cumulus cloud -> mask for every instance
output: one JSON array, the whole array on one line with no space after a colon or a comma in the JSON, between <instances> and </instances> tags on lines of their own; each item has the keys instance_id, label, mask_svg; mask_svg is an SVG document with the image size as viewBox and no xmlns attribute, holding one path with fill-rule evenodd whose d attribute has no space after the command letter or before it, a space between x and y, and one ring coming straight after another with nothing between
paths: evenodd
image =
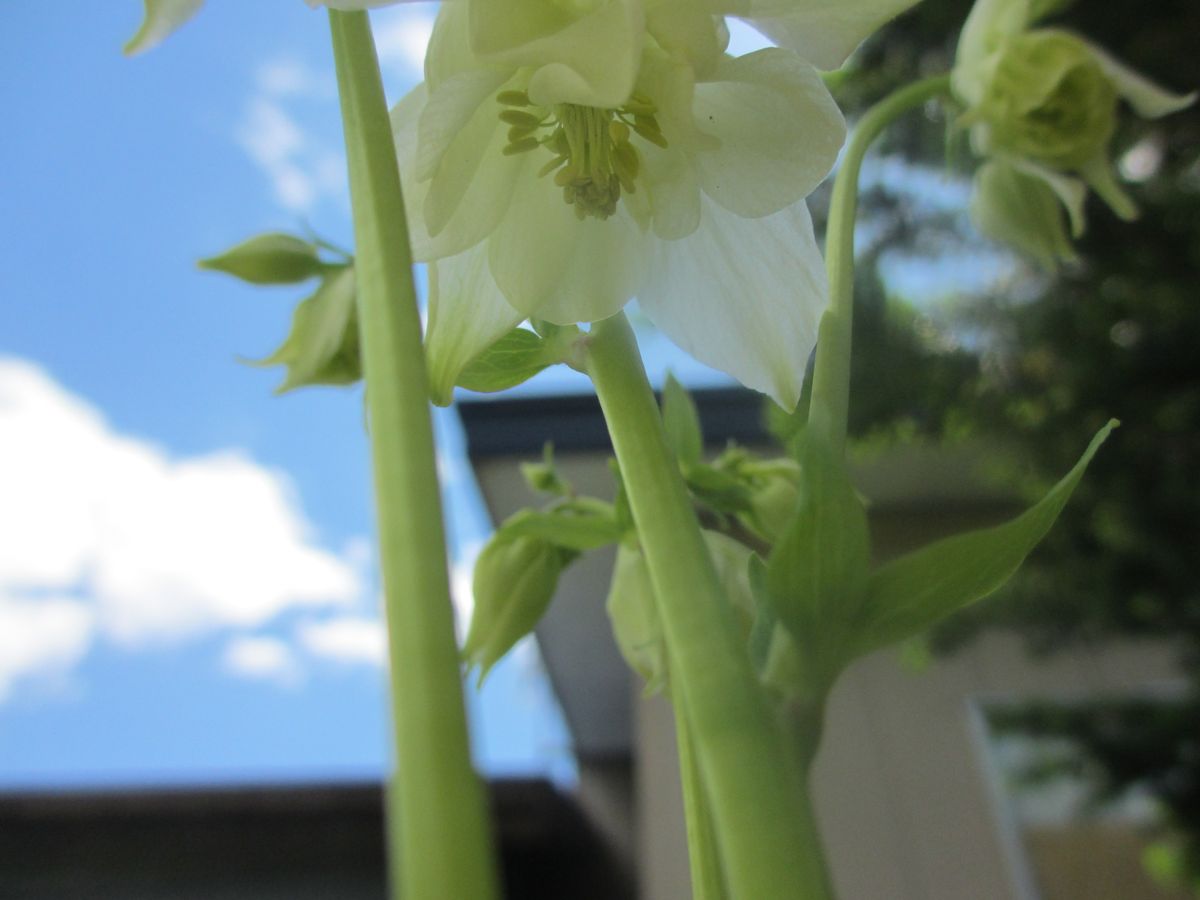
<instances>
[{"instance_id":1,"label":"cumulus cloud","mask_svg":"<svg viewBox=\"0 0 1200 900\"><path fill-rule=\"evenodd\" d=\"M287 643L277 638L264 636L238 636L227 642L222 658L222 665L225 670L238 677L275 683L284 686L294 686L301 681L301 669L292 650Z\"/></svg>"},{"instance_id":2,"label":"cumulus cloud","mask_svg":"<svg viewBox=\"0 0 1200 900\"><path fill-rule=\"evenodd\" d=\"M0 359L0 638L0 694L18 675L73 665L96 637L136 646L175 641L221 629L250 630L295 609L350 608L363 593L355 563L318 545L287 477L233 450L178 460L150 443L116 433L95 408L61 388L36 366L9 357Z\"/></svg>"},{"instance_id":3,"label":"cumulus cloud","mask_svg":"<svg viewBox=\"0 0 1200 900\"><path fill-rule=\"evenodd\" d=\"M235 130L235 139L247 154L263 171L271 182L277 201L289 212L306 215L323 199L344 196L346 179L344 158L331 142L323 140L303 127L290 107L308 101L328 101L335 96L333 81L312 71L296 60L281 59L264 64L256 73L254 91Z\"/></svg>"},{"instance_id":4,"label":"cumulus cloud","mask_svg":"<svg viewBox=\"0 0 1200 900\"><path fill-rule=\"evenodd\" d=\"M331 619L305 622L298 626L296 634L299 644L313 656L342 664L382 666L386 663L386 637L384 625L380 619L356 616L344 616Z\"/></svg>"},{"instance_id":5,"label":"cumulus cloud","mask_svg":"<svg viewBox=\"0 0 1200 900\"><path fill-rule=\"evenodd\" d=\"M30 600L7 595L0 589L0 704L9 698L16 683L24 677L52 675L69 671L86 655L94 631L94 615L86 605L75 600L49 597Z\"/></svg>"}]
</instances>

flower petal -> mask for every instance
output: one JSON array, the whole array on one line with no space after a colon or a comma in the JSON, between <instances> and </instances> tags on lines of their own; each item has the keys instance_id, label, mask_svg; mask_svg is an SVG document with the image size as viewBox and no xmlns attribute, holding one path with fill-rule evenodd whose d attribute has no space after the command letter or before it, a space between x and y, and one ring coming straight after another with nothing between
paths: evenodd
<instances>
[{"instance_id":1,"label":"flower petal","mask_svg":"<svg viewBox=\"0 0 1200 900\"><path fill-rule=\"evenodd\" d=\"M952 80L955 93L972 106L981 101L1001 50L1009 40L1019 35L1028 26L1032 14L1028 0L976 0L962 30L957 48Z\"/></svg>"},{"instance_id":2,"label":"flower petal","mask_svg":"<svg viewBox=\"0 0 1200 900\"><path fill-rule=\"evenodd\" d=\"M433 401L439 405L448 405L452 398L453 387L464 367L526 317L506 302L488 269L486 244L478 244L463 253L429 264L429 316L425 342L427 364Z\"/></svg>"},{"instance_id":3,"label":"flower petal","mask_svg":"<svg viewBox=\"0 0 1200 900\"><path fill-rule=\"evenodd\" d=\"M1086 226L1084 206L1087 194L1087 187L1080 179L1066 175L1027 159L1004 157L1002 160L1021 173L1041 180L1054 192L1067 211L1071 225L1071 234L1077 238L1083 234Z\"/></svg>"},{"instance_id":4,"label":"flower petal","mask_svg":"<svg viewBox=\"0 0 1200 900\"><path fill-rule=\"evenodd\" d=\"M641 0L601 0L586 12L571 12L564 4L548 3L543 0L471 0L469 7L471 47L483 61L507 65L536 67L529 84L529 95L537 105L547 106L565 102L606 108L619 106L632 91L643 46L644 20Z\"/></svg>"},{"instance_id":5,"label":"flower petal","mask_svg":"<svg viewBox=\"0 0 1200 900\"><path fill-rule=\"evenodd\" d=\"M145 7L143 20L137 32L124 46L123 52L128 55L135 55L156 46L193 16L203 6L203 0L144 0Z\"/></svg>"},{"instance_id":6,"label":"flower petal","mask_svg":"<svg viewBox=\"0 0 1200 900\"><path fill-rule=\"evenodd\" d=\"M796 407L806 369L815 342L820 318L828 302L828 283L806 204L800 202L765 218L743 219L705 198L701 225L693 235L681 241L655 242L648 276L639 296L640 305L667 336L700 361L728 373L748 387L767 393L786 410Z\"/></svg>"},{"instance_id":7,"label":"flower petal","mask_svg":"<svg viewBox=\"0 0 1200 900\"><path fill-rule=\"evenodd\" d=\"M767 216L804 198L824 179L836 161L846 133L845 122L816 69L786 50L767 48L736 59L727 57L718 68L716 81L696 85L694 111L697 128L717 139L717 146L692 154L703 191L731 212L748 217Z\"/></svg>"},{"instance_id":8,"label":"flower petal","mask_svg":"<svg viewBox=\"0 0 1200 900\"><path fill-rule=\"evenodd\" d=\"M1115 170L1110 160L1104 155L1099 155L1080 168L1079 174L1087 184L1110 208L1120 218L1125 221L1135 221L1139 216L1139 210L1135 202L1115 178Z\"/></svg>"},{"instance_id":9,"label":"flower petal","mask_svg":"<svg viewBox=\"0 0 1200 900\"><path fill-rule=\"evenodd\" d=\"M432 177L448 148L480 109L492 98L507 79L504 72L488 69L477 69L456 74L435 87L430 87L428 101L421 112L419 128L415 176L423 181ZM488 110L497 122L500 107L493 105Z\"/></svg>"},{"instance_id":10,"label":"flower petal","mask_svg":"<svg viewBox=\"0 0 1200 900\"><path fill-rule=\"evenodd\" d=\"M529 161L518 174L509 209L488 243L490 269L508 302L527 315L539 317L560 325L604 319L622 308L637 289L644 267L644 236L622 204L615 215L604 221L593 218L579 220L550 177L538 178L536 160Z\"/></svg>"},{"instance_id":11,"label":"flower petal","mask_svg":"<svg viewBox=\"0 0 1200 900\"><path fill-rule=\"evenodd\" d=\"M730 14L749 20L753 26L779 45L796 51L821 70L839 69L859 44L885 23L915 4L918 0L741 0ZM746 8L742 13L735 9L739 4Z\"/></svg>"},{"instance_id":12,"label":"flower petal","mask_svg":"<svg viewBox=\"0 0 1200 900\"><path fill-rule=\"evenodd\" d=\"M1083 40L1106 75L1112 82L1119 95L1127 101L1140 116L1147 118L1158 118L1181 110L1195 103L1199 95L1196 91L1186 95L1175 94L1161 87L1110 55L1107 51L1087 41Z\"/></svg>"},{"instance_id":13,"label":"flower petal","mask_svg":"<svg viewBox=\"0 0 1200 900\"><path fill-rule=\"evenodd\" d=\"M1053 271L1060 260L1069 261L1077 258L1066 232L1064 210L1054 192L1045 182L1002 162L988 162L976 174L970 207L971 216L980 232L995 240L1009 245L1036 258L1043 268Z\"/></svg>"}]
</instances>

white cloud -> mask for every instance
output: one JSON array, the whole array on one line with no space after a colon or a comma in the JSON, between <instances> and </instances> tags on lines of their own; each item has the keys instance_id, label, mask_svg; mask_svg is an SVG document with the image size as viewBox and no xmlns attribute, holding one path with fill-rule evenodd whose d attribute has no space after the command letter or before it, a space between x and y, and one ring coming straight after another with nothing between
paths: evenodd
<instances>
[{"instance_id":1,"label":"white cloud","mask_svg":"<svg viewBox=\"0 0 1200 900\"><path fill-rule=\"evenodd\" d=\"M230 673L239 677L272 682L284 686L295 686L301 679L301 670L290 647L279 638L258 636L239 636L230 640L226 646L222 659L222 666Z\"/></svg>"},{"instance_id":2,"label":"white cloud","mask_svg":"<svg viewBox=\"0 0 1200 900\"><path fill-rule=\"evenodd\" d=\"M437 10L437 3L420 3L395 7L377 12L373 19L373 28L377 51L382 66L412 78L420 78L423 72L426 49L432 32Z\"/></svg>"},{"instance_id":3,"label":"white cloud","mask_svg":"<svg viewBox=\"0 0 1200 900\"><path fill-rule=\"evenodd\" d=\"M306 132L270 91L263 90L249 101L235 135L238 143L270 179L278 202L289 211L299 214L310 212L321 199L343 195L345 187L345 163L340 154L322 145Z\"/></svg>"},{"instance_id":4,"label":"white cloud","mask_svg":"<svg viewBox=\"0 0 1200 900\"><path fill-rule=\"evenodd\" d=\"M343 664L363 664L375 666L384 666L387 656L385 627L380 619L355 616L347 616L327 620L303 622L297 628L296 635L301 646L314 656Z\"/></svg>"},{"instance_id":5,"label":"white cloud","mask_svg":"<svg viewBox=\"0 0 1200 900\"><path fill-rule=\"evenodd\" d=\"M286 476L231 450L177 461L152 444L115 433L95 408L60 388L41 369L20 360L0 358L0 603L0 686L19 674L78 662L94 635L130 645L160 644L222 629L251 629L292 609L349 607L363 594L355 560L340 557L317 545Z\"/></svg>"},{"instance_id":6,"label":"white cloud","mask_svg":"<svg viewBox=\"0 0 1200 900\"><path fill-rule=\"evenodd\" d=\"M30 676L45 676L69 671L86 655L94 630L94 616L87 606L75 600L59 598L42 598L26 600L6 595L0 590L0 704L8 699L15 685L20 679Z\"/></svg>"}]
</instances>

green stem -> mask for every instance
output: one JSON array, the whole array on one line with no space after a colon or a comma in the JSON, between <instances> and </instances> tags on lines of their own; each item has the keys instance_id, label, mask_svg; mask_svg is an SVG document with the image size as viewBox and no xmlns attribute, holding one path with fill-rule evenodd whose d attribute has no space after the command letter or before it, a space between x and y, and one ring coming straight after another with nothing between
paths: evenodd
<instances>
[{"instance_id":1,"label":"green stem","mask_svg":"<svg viewBox=\"0 0 1200 900\"><path fill-rule=\"evenodd\" d=\"M394 741L398 768L389 793L388 844L394 895L410 900L490 900L497 895L484 787L472 768L448 580L445 545L421 335L405 215L393 138L367 13L329 11L345 136L354 222L361 345L369 415L389 647Z\"/></svg>"},{"instance_id":2,"label":"green stem","mask_svg":"<svg viewBox=\"0 0 1200 900\"><path fill-rule=\"evenodd\" d=\"M727 900L714 826L697 765L688 722L680 701L676 699L673 703L688 847L692 889L692 900Z\"/></svg>"},{"instance_id":3,"label":"green stem","mask_svg":"<svg viewBox=\"0 0 1200 900\"><path fill-rule=\"evenodd\" d=\"M660 417L629 323L622 313L592 326L584 356L605 416L655 590L671 662L675 701L685 709L705 796L709 802L729 891L734 900L825 900L829 895L816 832L811 818L802 814L803 777L774 723L720 585Z\"/></svg>"},{"instance_id":4,"label":"green stem","mask_svg":"<svg viewBox=\"0 0 1200 900\"><path fill-rule=\"evenodd\" d=\"M948 91L950 82L949 75L941 75L913 83L895 92L871 108L859 121L849 142L835 179L827 228L826 261L830 292L830 304L821 321L814 370L809 425L824 430L832 447L839 449L845 445L849 401L853 306L854 254L854 232L860 170L868 148L889 124L901 115Z\"/></svg>"}]
</instances>

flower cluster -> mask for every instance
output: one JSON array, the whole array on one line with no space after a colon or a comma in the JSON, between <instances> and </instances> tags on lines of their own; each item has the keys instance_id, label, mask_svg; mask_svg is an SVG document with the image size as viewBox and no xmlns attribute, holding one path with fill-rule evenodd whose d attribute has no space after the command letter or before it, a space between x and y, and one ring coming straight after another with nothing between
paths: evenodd
<instances>
[{"instance_id":1,"label":"flower cluster","mask_svg":"<svg viewBox=\"0 0 1200 900\"><path fill-rule=\"evenodd\" d=\"M813 63L834 68L873 28L913 1L845 0L834 14L828 3L800 0L473 0L443 3L431 38L424 81L392 113L416 259L430 263L431 311L427 344L435 398L445 402L463 365L527 317L562 324L596 321L618 312L633 296L658 327L690 354L790 408L795 405L827 296L825 273L804 199L832 168L845 135L844 121ZM735 58L727 54L726 14L744 17L784 45Z\"/></svg>"},{"instance_id":2,"label":"flower cluster","mask_svg":"<svg viewBox=\"0 0 1200 900\"><path fill-rule=\"evenodd\" d=\"M1133 219L1138 209L1116 180L1108 148L1116 127L1118 101L1123 99L1142 117L1158 118L1194 103L1197 95L1179 96L1160 88L1076 34L1061 29L1031 26L1064 4L1059 0L978 0L960 37L953 77L954 92L968 107L962 121L969 127L973 148L987 160L977 175L971 211L982 231L1029 253L1049 268L1074 256L1065 222L1076 237L1083 231L1086 190L1091 187L1121 218Z\"/></svg>"}]
</instances>

